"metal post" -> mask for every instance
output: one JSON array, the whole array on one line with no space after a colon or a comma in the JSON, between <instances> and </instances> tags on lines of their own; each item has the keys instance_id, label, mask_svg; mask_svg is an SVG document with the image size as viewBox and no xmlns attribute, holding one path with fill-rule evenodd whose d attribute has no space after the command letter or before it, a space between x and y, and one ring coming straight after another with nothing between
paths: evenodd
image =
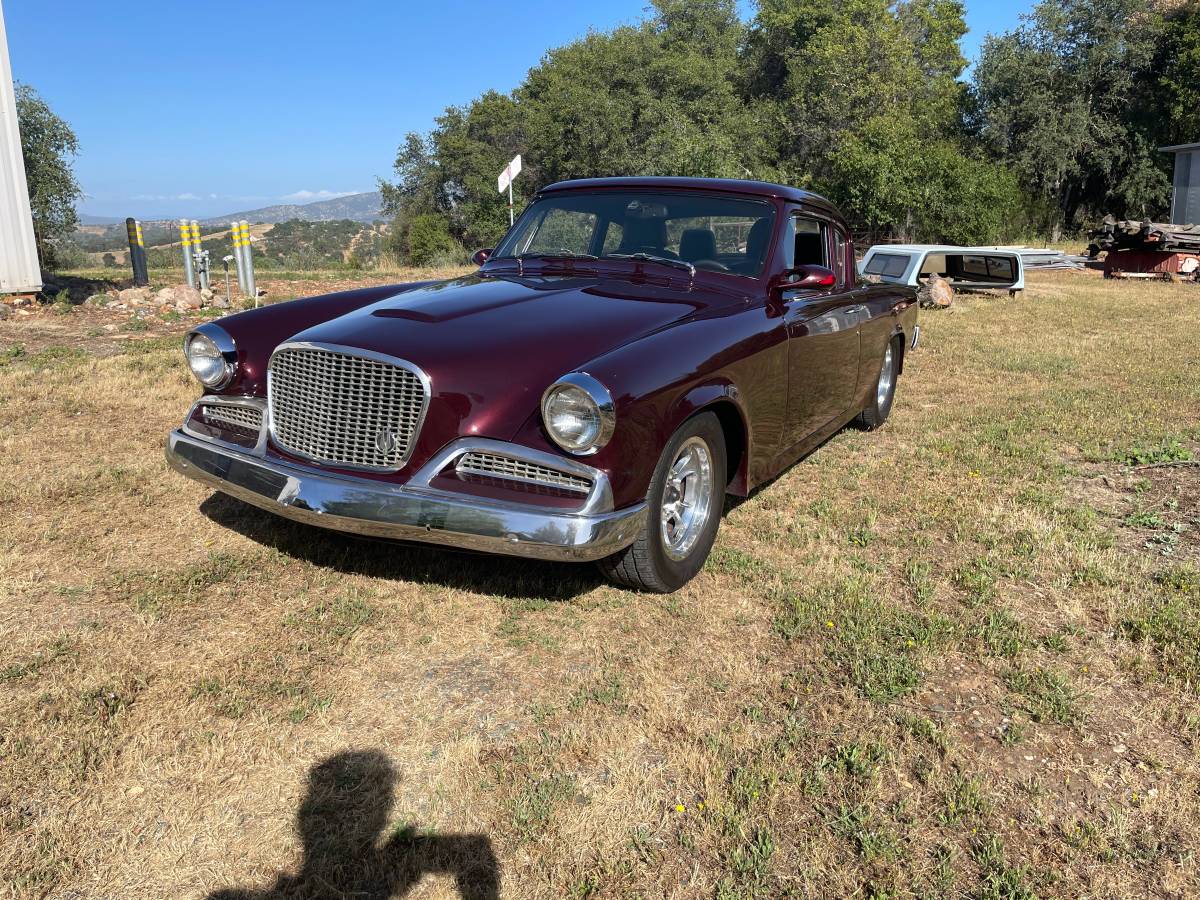
<instances>
[{"instance_id":1,"label":"metal post","mask_svg":"<svg viewBox=\"0 0 1200 900\"><path fill-rule=\"evenodd\" d=\"M195 286L195 279L191 249L191 240L190 223L185 219L181 219L179 223L181 238L181 244L184 262L185 278L187 284L190 288Z\"/></svg>"},{"instance_id":2,"label":"metal post","mask_svg":"<svg viewBox=\"0 0 1200 900\"><path fill-rule=\"evenodd\" d=\"M259 304L257 292L249 230L249 225L248 221L242 220L241 226L243 245L243 252L245 256L247 272L247 286L257 308Z\"/></svg>"},{"instance_id":3,"label":"metal post","mask_svg":"<svg viewBox=\"0 0 1200 900\"><path fill-rule=\"evenodd\" d=\"M235 221L230 224L230 234L233 258L235 263L238 280L239 292L243 297L247 296L245 266L241 246L240 223Z\"/></svg>"},{"instance_id":4,"label":"metal post","mask_svg":"<svg viewBox=\"0 0 1200 900\"><path fill-rule=\"evenodd\" d=\"M508 185L508 207L510 222L510 229L514 223L513 199L512 184L511 178Z\"/></svg>"},{"instance_id":5,"label":"metal post","mask_svg":"<svg viewBox=\"0 0 1200 900\"><path fill-rule=\"evenodd\" d=\"M135 219L130 217L126 219L128 241L130 250L129 254L133 275L134 286L141 287L149 284L143 238L140 223Z\"/></svg>"}]
</instances>

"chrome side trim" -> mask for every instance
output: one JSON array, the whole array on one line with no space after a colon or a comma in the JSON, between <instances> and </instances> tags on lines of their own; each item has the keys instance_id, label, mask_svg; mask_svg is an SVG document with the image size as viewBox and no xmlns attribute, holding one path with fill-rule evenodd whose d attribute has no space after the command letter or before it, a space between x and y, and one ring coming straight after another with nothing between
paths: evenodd
<instances>
[{"instance_id":1,"label":"chrome side trim","mask_svg":"<svg viewBox=\"0 0 1200 900\"><path fill-rule=\"evenodd\" d=\"M369 536L415 541L531 558L568 561L589 561L604 558L631 544L645 524L646 506L644 502L616 511L589 513L503 502L437 490L411 482L403 485L351 476L331 474L276 459L264 459L245 451L194 438L177 429L169 435L165 451L168 465L188 477L275 514L317 526Z\"/></svg>"},{"instance_id":2,"label":"chrome side trim","mask_svg":"<svg viewBox=\"0 0 1200 900\"><path fill-rule=\"evenodd\" d=\"M394 472L404 468L420 436L432 396L432 382L428 375L417 365L402 358L349 346L313 341L289 341L278 345L272 353L267 370L267 428L272 440L289 453L316 465L351 471ZM275 426L272 384L272 371L275 354L285 349L317 350L350 356L382 363L406 369L416 376L422 385L424 395L423 404L413 429L412 436L399 466L391 468L350 464L316 458L290 447L278 437Z\"/></svg>"},{"instance_id":3,"label":"chrome side trim","mask_svg":"<svg viewBox=\"0 0 1200 900\"><path fill-rule=\"evenodd\" d=\"M920 325L914 325L910 349L916 349L917 347L920 335Z\"/></svg>"}]
</instances>

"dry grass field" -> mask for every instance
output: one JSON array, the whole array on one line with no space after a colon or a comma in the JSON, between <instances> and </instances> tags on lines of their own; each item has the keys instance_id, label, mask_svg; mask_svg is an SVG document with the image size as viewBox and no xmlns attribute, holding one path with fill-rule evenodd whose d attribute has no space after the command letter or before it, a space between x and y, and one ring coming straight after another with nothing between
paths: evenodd
<instances>
[{"instance_id":1,"label":"dry grass field","mask_svg":"<svg viewBox=\"0 0 1200 900\"><path fill-rule=\"evenodd\" d=\"M1089 273L1039 274L1020 298L967 296L951 311L922 313L923 349L908 359L893 418L879 433L844 432L748 500L729 507L708 568L676 596L642 596L602 584L591 570L369 542L280 521L167 472L161 442L198 392L177 350L183 321L100 348L72 338L73 311L8 320L0 333L0 896L73 898L286 897L532 897L1185 897L1200 894L1200 470L1200 298L1198 286L1105 282ZM61 340L37 330L51 320Z\"/></svg>"}]
</instances>

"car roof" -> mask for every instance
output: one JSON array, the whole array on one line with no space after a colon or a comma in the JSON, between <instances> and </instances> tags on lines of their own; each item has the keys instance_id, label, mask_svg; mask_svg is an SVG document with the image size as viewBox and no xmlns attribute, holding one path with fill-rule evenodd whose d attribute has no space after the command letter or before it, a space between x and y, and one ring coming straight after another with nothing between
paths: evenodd
<instances>
[{"instance_id":1,"label":"car roof","mask_svg":"<svg viewBox=\"0 0 1200 900\"><path fill-rule=\"evenodd\" d=\"M686 177L612 177L569 180L551 184L541 189L538 194L562 191L598 189L630 189L703 190L782 199L800 204L826 215L844 225L845 221L839 210L827 199L815 193L793 187L760 181L736 179Z\"/></svg>"}]
</instances>

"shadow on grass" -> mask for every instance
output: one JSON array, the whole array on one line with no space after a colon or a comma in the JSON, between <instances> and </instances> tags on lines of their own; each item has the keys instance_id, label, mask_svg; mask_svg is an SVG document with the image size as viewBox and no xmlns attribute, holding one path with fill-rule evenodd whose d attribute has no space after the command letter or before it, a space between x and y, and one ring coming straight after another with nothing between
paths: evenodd
<instances>
[{"instance_id":1,"label":"shadow on grass","mask_svg":"<svg viewBox=\"0 0 1200 900\"><path fill-rule=\"evenodd\" d=\"M371 900L405 897L428 874L452 874L460 897L464 900L495 900L499 899L500 870L489 839L481 834L454 835L420 834L411 826L395 830L381 843L392 808L396 773L386 756L376 750L340 753L314 766L310 773L307 791L297 816L297 828L303 843L303 858L295 875L280 874L268 889L225 888L209 895L208 900L292 900L322 897L349 897Z\"/></svg>"},{"instance_id":2,"label":"shadow on grass","mask_svg":"<svg viewBox=\"0 0 1200 900\"><path fill-rule=\"evenodd\" d=\"M567 600L591 590L602 582L597 570L589 564L553 563L521 558L470 553L453 549L371 539L323 529L284 519L220 493L214 493L201 504L200 511L215 523L238 532L260 544L312 564L346 573L378 578L435 584L508 598Z\"/></svg>"}]
</instances>

